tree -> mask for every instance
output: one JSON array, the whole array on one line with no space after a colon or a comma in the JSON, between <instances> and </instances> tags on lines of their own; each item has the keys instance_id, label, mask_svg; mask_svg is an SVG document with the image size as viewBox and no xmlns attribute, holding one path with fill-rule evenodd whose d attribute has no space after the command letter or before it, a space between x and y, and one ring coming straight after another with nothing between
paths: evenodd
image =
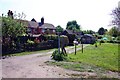
<instances>
[{"instance_id":1,"label":"tree","mask_svg":"<svg viewBox=\"0 0 120 80\"><path fill-rule=\"evenodd\" d=\"M22 14L18 13L18 15L15 13L13 16L13 12L9 10L8 12L8 16L6 17L7 16L2 16L2 35L5 37L15 37L20 36L24 34L26 34L26 27L25 29L26 23L22 20L23 16L25 19L26 15L22 12ZM19 19L17 19L18 16Z\"/></svg>"},{"instance_id":2,"label":"tree","mask_svg":"<svg viewBox=\"0 0 120 80\"><path fill-rule=\"evenodd\" d=\"M80 31L80 25L76 23L78 22L75 20L72 21L69 21L67 24L66 29L77 31Z\"/></svg>"},{"instance_id":3,"label":"tree","mask_svg":"<svg viewBox=\"0 0 120 80\"><path fill-rule=\"evenodd\" d=\"M113 27L109 30L108 34L114 37L118 37L116 36L120 35L120 32L119 32L117 27Z\"/></svg>"},{"instance_id":4,"label":"tree","mask_svg":"<svg viewBox=\"0 0 120 80\"><path fill-rule=\"evenodd\" d=\"M91 30L84 30L83 33L86 34L94 34L95 32Z\"/></svg>"},{"instance_id":5,"label":"tree","mask_svg":"<svg viewBox=\"0 0 120 80\"><path fill-rule=\"evenodd\" d=\"M26 33L26 29L24 24L16 20L11 18L12 17L3 17L2 20L2 35L5 37L15 37L20 36Z\"/></svg>"},{"instance_id":6,"label":"tree","mask_svg":"<svg viewBox=\"0 0 120 80\"><path fill-rule=\"evenodd\" d=\"M115 8L112 12L113 18L112 23L113 25L117 25L120 26L120 8Z\"/></svg>"},{"instance_id":7,"label":"tree","mask_svg":"<svg viewBox=\"0 0 120 80\"><path fill-rule=\"evenodd\" d=\"M19 36L24 36L22 35L27 33L26 32L27 28L26 30L26 24L24 23L27 23L23 21L25 20L21 20L21 16L19 19L15 19L14 15L12 18L9 14L6 18L6 16L2 16L2 33L3 39L2 37L3 42L2 46L3 50L3 54L4 52L7 53L12 53L16 50L20 50L20 48L21 44L20 43L19 45L20 41L18 37Z\"/></svg>"},{"instance_id":8,"label":"tree","mask_svg":"<svg viewBox=\"0 0 120 80\"><path fill-rule=\"evenodd\" d=\"M100 29L99 27L98 34L100 35L104 35L105 34L105 30L102 26Z\"/></svg>"},{"instance_id":9,"label":"tree","mask_svg":"<svg viewBox=\"0 0 120 80\"><path fill-rule=\"evenodd\" d=\"M63 32L63 29L59 24L56 28L56 32Z\"/></svg>"},{"instance_id":10,"label":"tree","mask_svg":"<svg viewBox=\"0 0 120 80\"><path fill-rule=\"evenodd\" d=\"M112 16L113 16L112 25L115 25L115 27L111 28L111 30L108 32L114 36L117 36L116 34L113 34L116 33L116 29L117 29L117 32L118 32L118 36L120 36L119 32L120 33L120 7L115 8L112 12ZM115 32L113 33L113 32ZM115 28L116 27L116 28Z\"/></svg>"}]
</instances>

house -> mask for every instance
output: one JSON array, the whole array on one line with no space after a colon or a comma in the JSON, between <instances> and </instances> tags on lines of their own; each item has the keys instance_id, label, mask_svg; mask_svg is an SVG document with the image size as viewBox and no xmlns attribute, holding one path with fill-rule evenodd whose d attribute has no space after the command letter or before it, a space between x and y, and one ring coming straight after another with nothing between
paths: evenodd
<instances>
[{"instance_id":1,"label":"house","mask_svg":"<svg viewBox=\"0 0 120 80\"><path fill-rule=\"evenodd\" d=\"M33 21L28 21L28 29L27 30L28 34L39 34L39 32L40 32L38 27L39 27L38 23Z\"/></svg>"},{"instance_id":2,"label":"house","mask_svg":"<svg viewBox=\"0 0 120 80\"><path fill-rule=\"evenodd\" d=\"M67 29L63 31L62 34L62 35L73 34L74 34L72 30L69 30Z\"/></svg>"},{"instance_id":3,"label":"house","mask_svg":"<svg viewBox=\"0 0 120 80\"><path fill-rule=\"evenodd\" d=\"M83 35L83 32L79 31L80 32L73 31L75 30L69 30L67 29L63 31L62 34L63 35L71 34L75 34L77 38L81 38L81 35Z\"/></svg>"},{"instance_id":4,"label":"house","mask_svg":"<svg viewBox=\"0 0 120 80\"><path fill-rule=\"evenodd\" d=\"M44 23L43 25L39 26L39 29L41 29L41 32L44 34L56 34L56 28L54 27L55 26L49 23Z\"/></svg>"},{"instance_id":5,"label":"house","mask_svg":"<svg viewBox=\"0 0 120 80\"><path fill-rule=\"evenodd\" d=\"M44 19L42 16L41 21L42 22L37 22L34 18L30 21L28 21L28 31L27 29L28 34L33 35L47 34L56 34L56 30L55 32L56 29L54 25L49 23L44 23Z\"/></svg>"},{"instance_id":6,"label":"house","mask_svg":"<svg viewBox=\"0 0 120 80\"><path fill-rule=\"evenodd\" d=\"M73 45L73 41L76 39L81 38L82 34L83 36L82 32L78 32L71 30L66 29L66 31L65 29L62 33L62 35L66 35L68 37L69 41L69 45Z\"/></svg>"},{"instance_id":7,"label":"house","mask_svg":"<svg viewBox=\"0 0 120 80\"><path fill-rule=\"evenodd\" d=\"M81 32L75 32L73 33L77 35L75 36L80 39L84 34L84 33L80 31Z\"/></svg>"},{"instance_id":8,"label":"house","mask_svg":"<svg viewBox=\"0 0 120 80\"><path fill-rule=\"evenodd\" d=\"M81 43L84 44L94 44L96 40L95 37L89 34L84 34L81 38Z\"/></svg>"}]
</instances>

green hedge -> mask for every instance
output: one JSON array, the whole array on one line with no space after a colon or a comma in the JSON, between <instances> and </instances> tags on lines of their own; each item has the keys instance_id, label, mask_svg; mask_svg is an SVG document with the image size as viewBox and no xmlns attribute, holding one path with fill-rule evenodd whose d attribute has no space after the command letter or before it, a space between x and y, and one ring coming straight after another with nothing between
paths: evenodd
<instances>
[{"instance_id":1,"label":"green hedge","mask_svg":"<svg viewBox=\"0 0 120 80\"><path fill-rule=\"evenodd\" d=\"M10 45L2 44L2 52L5 56L7 54L20 52L27 51L31 51L42 50L54 48L58 48L58 35L44 35L44 36L46 39L38 43L36 43L34 39L36 38L34 37L26 37L25 41L23 38L20 38L20 39L19 43L17 40L13 40L13 41ZM68 37L66 36L61 36L59 37L64 40L61 41L63 41L67 42L65 40L68 40ZM21 41L24 40L24 42Z\"/></svg>"},{"instance_id":2,"label":"green hedge","mask_svg":"<svg viewBox=\"0 0 120 80\"><path fill-rule=\"evenodd\" d=\"M48 40L57 40L58 39L58 35L44 35L44 37Z\"/></svg>"}]
</instances>

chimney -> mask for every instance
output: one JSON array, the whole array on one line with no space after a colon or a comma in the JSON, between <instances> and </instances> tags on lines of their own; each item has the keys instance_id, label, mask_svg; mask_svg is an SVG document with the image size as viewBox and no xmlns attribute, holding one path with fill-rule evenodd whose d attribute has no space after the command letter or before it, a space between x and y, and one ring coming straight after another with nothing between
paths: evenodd
<instances>
[{"instance_id":1,"label":"chimney","mask_svg":"<svg viewBox=\"0 0 120 80\"><path fill-rule=\"evenodd\" d=\"M41 24L44 24L44 17L42 17L41 20Z\"/></svg>"}]
</instances>

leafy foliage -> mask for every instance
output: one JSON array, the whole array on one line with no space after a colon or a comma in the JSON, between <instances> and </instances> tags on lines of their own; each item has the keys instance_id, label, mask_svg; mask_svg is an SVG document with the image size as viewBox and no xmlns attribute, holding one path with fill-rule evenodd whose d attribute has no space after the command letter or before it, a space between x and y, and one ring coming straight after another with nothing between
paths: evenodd
<instances>
[{"instance_id":1,"label":"leafy foliage","mask_svg":"<svg viewBox=\"0 0 120 80\"><path fill-rule=\"evenodd\" d=\"M62 61L66 59L66 58L65 54L64 56L62 52L58 53L58 50L55 50L52 55L52 57L51 55L52 59L59 61Z\"/></svg>"},{"instance_id":2,"label":"leafy foliage","mask_svg":"<svg viewBox=\"0 0 120 80\"><path fill-rule=\"evenodd\" d=\"M4 16L2 16L2 37L3 35L2 42L3 40L2 47L2 53L7 53L5 54L9 53L13 53L17 51L17 52L21 51L21 47L22 47L20 43L20 41L18 37L20 36L24 36L22 35L26 34L26 28L24 23L20 21L22 20L18 19L13 19L13 17L9 17L8 15L8 17Z\"/></svg>"},{"instance_id":3,"label":"leafy foliage","mask_svg":"<svg viewBox=\"0 0 120 80\"><path fill-rule=\"evenodd\" d=\"M10 37L9 36L13 37L22 36L24 34L25 34L26 31L25 24L22 23L17 20L13 19L9 17L3 17L2 22L2 35L6 37Z\"/></svg>"},{"instance_id":4,"label":"leafy foliage","mask_svg":"<svg viewBox=\"0 0 120 80\"><path fill-rule=\"evenodd\" d=\"M67 24L66 30L67 29L76 31L80 31L80 25L76 23L78 22L75 20L71 21L70 20Z\"/></svg>"},{"instance_id":5,"label":"leafy foliage","mask_svg":"<svg viewBox=\"0 0 120 80\"><path fill-rule=\"evenodd\" d=\"M59 24L56 28L56 32L63 32L63 29Z\"/></svg>"},{"instance_id":6,"label":"leafy foliage","mask_svg":"<svg viewBox=\"0 0 120 80\"><path fill-rule=\"evenodd\" d=\"M112 12L113 18L114 18L112 22L113 25L117 25L120 26L120 8L115 8Z\"/></svg>"},{"instance_id":7,"label":"leafy foliage","mask_svg":"<svg viewBox=\"0 0 120 80\"><path fill-rule=\"evenodd\" d=\"M27 42L27 43L32 44L34 44L34 41L28 39Z\"/></svg>"},{"instance_id":8,"label":"leafy foliage","mask_svg":"<svg viewBox=\"0 0 120 80\"><path fill-rule=\"evenodd\" d=\"M86 34L94 34L95 32L91 30L84 30L83 33Z\"/></svg>"},{"instance_id":9,"label":"leafy foliage","mask_svg":"<svg viewBox=\"0 0 120 80\"><path fill-rule=\"evenodd\" d=\"M113 27L109 30L108 34L114 37L118 37L116 36L120 35L119 29L117 27Z\"/></svg>"},{"instance_id":10,"label":"leafy foliage","mask_svg":"<svg viewBox=\"0 0 120 80\"><path fill-rule=\"evenodd\" d=\"M99 27L98 34L100 35L104 35L106 30L102 27L100 29Z\"/></svg>"}]
</instances>

